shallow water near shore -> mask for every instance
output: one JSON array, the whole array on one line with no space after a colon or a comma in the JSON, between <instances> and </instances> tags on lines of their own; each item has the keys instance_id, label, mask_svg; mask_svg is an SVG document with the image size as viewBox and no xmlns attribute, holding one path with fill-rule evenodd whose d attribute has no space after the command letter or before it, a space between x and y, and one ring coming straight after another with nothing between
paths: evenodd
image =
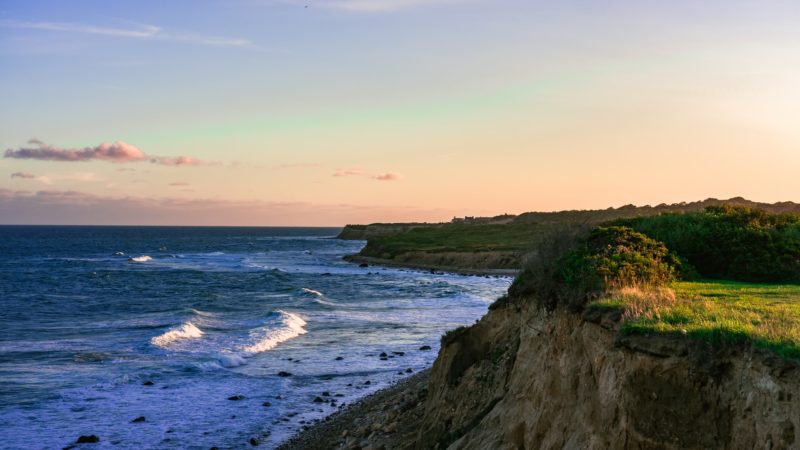
<instances>
[{"instance_id":1,"label":"shallow water near shore","mask_svg":"<svg viewBox=\"0 0 800 450\"><path fill-rule=\"evenodd\" d=\"M364 242L330 239L339 229L296 228L88 227L0 227L0 385L0 425L4 448L60 448L74 443L78 436L93 434L101 439L92 448L246 448L254 436L264 448L274 447L311 421L333 412L341 403L349 403L433 362L441 335L448 329L475 322L507 288L511 279L455 275L352 265L340 259L358 251ZM131 422L144 415L144 422Z\"/></svg>"}]
</instances>

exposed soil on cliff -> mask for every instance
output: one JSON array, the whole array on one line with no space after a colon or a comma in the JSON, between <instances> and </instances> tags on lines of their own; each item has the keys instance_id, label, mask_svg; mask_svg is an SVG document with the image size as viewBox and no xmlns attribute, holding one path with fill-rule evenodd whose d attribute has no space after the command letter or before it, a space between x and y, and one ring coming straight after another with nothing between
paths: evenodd
<instances>
[{"instance_id":1,"label":"exposed soil on cliff","mask_svg":"<svg viewBox=\"0 0 800 450\"><path fill-rule=\"evenodd\" d=\"M479 323L449 338L430 372L428 383L422 377L382 394L381 401L356 404L331 422L341 424L311 446L292 448L513 449L800 449L800 364L749 346L715 346L683 336L623 336L617 331L619 315L593 312L582 316L570 311L543 312L524 302L507 302L489 312Z\"/></svg>"}]
</instances>

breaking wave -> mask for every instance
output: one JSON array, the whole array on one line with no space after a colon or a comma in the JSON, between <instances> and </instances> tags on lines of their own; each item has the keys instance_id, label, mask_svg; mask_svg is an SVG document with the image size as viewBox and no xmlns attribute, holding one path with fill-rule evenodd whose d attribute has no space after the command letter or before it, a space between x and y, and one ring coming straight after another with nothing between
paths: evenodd
<instances>
[{"instance_id":1,"label":"breaking wave","mask_svg":"<svg viewBox=\"0 0 800 450\"><path fill-rule=\"evenodd\" d=\"M251 331L250 336L253 343L243 348L244 351L251 353L258 353L270 350L277 346L278 344L307 333L307 330L303 327L307 324L300 316L282 311L276 311L279 316L278 327L272 327L268 326L255 330Z\"/></svg>"},{"instance_id":2,"label":"breaking wave","mask_svg":"<svg viewBox=\"0 0 800 450\"><path fill-rule=\"evenodd\" d=\"M186 322L179 326L151 339L151 344L161 347L165 347L174 342L187 339L199 338L203 336L204 332L190 322Z\"/></svg>"}]
</instances>

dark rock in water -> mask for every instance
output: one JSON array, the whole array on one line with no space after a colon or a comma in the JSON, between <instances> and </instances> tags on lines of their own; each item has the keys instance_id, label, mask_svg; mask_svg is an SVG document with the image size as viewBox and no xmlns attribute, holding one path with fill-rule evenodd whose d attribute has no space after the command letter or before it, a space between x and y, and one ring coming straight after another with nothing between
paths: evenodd
<instances>
[{"instance_id":1,"label":"dark rock in water","mask_svg":"<svg viewBox=\"0 0 800 450\"><path fill-rule=\"evenodd\" d=\"M131 423L134 423L145 422L146 420L144 416L139 416L131 421Z\"/></svg>"},{"instance_id":2,"label":"dark rock in water","mask_svg":"<svg viewBox=\"0 0 800 450\"><path fill-rule=\"evenodd\" d=\"M228 400L235 401L237 401L244 400L246 397L242 395L235 395L228 397Z\"/></svg>"},{"instance_id":3,"label":"dark rock in water","mask_svg":"<svg viewBox=\"0 0 800 450\"><path fill-rule=\"evenodd\" d=\"M330 392L328 391L323 391L321 395L325 397L327 397L331 396Z\"/></svg>"},{"instance_id":4,"label":"dark rock in water","mask_svg":"<svg viewBox=\"0 0 800 450\"><path fill-rule=\"evenodd\" d=\"M383 352L379 354L379 357L384 358L386 358L388 356L387 353Z\"/></svg>"},{"instance_id":5,"label":"dark rock in water","mask_svg":"<svg viewBox=\"0 0 800 450\"><path fill-rule=\"evenodd\" d=\"M278 400L280 400L284 398L280 395L278 395L274 398Z\"/></svg>"},{"instance_id":6,"label":"dark rock in water","mask_svg":"<svg viewBox=\"0 0 800 450\"><path fill-rule=\"evenodd\" d=\"M364 268L369 267L369 264L365 263L361 263L360 265L359 263L359 267Z\"/></svg>"},{"instance_id":7,"label":"dark rock in water","mask_svg":"<svg viewBox=\"0 0 800 450\"><path fill-rule=\"evenodd\" d=\"M352 387L353 386L352 383L350 383L345 386L349 387Z\"/></svg>"},{"instance_id":8,"label":"dark rock in water","mask_svg":"<svg viewBox=\"0 0 800 450\"><path fill-rule=\"evenodd\" d=\"M152 381L148 380L143 383L144 386L153 386L155 383Z\"/></svg>"},{"instance_id":9,"label":"dark rock in water","mask_svg":"<svg viewBox=\"0 0 800 450\"><path fill-rule=\"evenodd\" d=\"M262 403L262 406L267 407L273 406L272 405L271 403L267 401L267 402Z\"/></svg>"},{"instance_id":10,"label":"dark rock in water","mask_svg":"<svg viewBox=\"0 0 800 450\"><path fill-rule=\"evenodd\" d=\"M254 437L250 439L249 442L252 446L258 446L260 443L260 441Z\"/></svg>"},{"instance_id":11,"label":"dark rock in water","mask_svg":"<svg viewBox=\"0 0 800 450\"><path fill-rule=\"evenodd\" d=\"M98 436L94 435L82 435L77 439L76 443L80 444L83 443L98 443L100 440Z\"/></svg>"},{"instance_id":12,"label":"dark rock in water","mask_svg":"<svg viewBox=\"0 0 800 450\"><path fill-rule=\"evenodd\" d=\"M322 403L325 401L320 397L318 396L314 398L313 402L316 403Z\"/></svg>"},{"instance_id":13,"label":"dark rock in water","mask_svg":"<svg viewBox=\"0 0 800 450\"><path fill-rule=\"evenodd\" d=\"M413 369L411 368L407 368L406 371L406 373L412 373L413 371Z\"/></svg>"},{"instance_id":14,"label":"dark rock in water","mask_svg":"<svg viewBox=\"0 0 800 450\"><path fill-rule=\"evenodd\" d=\"M343 357L339 356L335 358L336 361L340 361L344 359Z\"/></svg>"},{"instance_id":15,"label":"dark rock in water","mask_svg":"<svg viewBox=\"0 0 800 450\"><path fill-rule=\"evenodd\" d=\"M218 447L211 447L210 450L218 450Z\"/></svg>"},{"instance_id":16,"label":"dark rock in water","mask_svg":"<svg viewBox=\"0 0 800 450\"><path fill-rule=\"evenodd\" d=\"M399 351L393 351L392 353L395 355L400 356L404 356L405 354L405 352Z\"/></svg>"},{"instance_id":17,"label":"dark rock in water","mask_svg":"<svg viewBox=\"0 0 800 450\"><path fill-rule=\"evenodd\" d=\"M344 394L338 393L337 394L336 392L335 397L344 397Z\"/></svg>"},{"instance_id":18,"label":"dark rock in water","mask_svg":"<svg viewBox=\"0 0 800 450\"><path fill-rule=\"evenodd\" d=\"M371 381L370 380L366 380L364 383L364 385L370 385L371 383Z\"/></svg>"},{"instance_id":19,"label":"dark rock in water","mask_svg":"<svg viewBox=\"0 0 800 450\"><path fill-rule=\"evenodd\" d=\"M426 345L419 347L419 350L423 351L427 351L432 349L431 346Z\"/></svg>"},{"instance_id":20,"label":"dark rock in water","mask_svg":"<svg viewBox=\"0 0 800 450\"><path fill-rule=\"evenodd\" d=\"M380 360L384 361L388 361L388 358L384 357L381 357Z\"/></svg>"},{"instance_id":21,"label":"dark rock in water","mask_svg":"<svg viewBox=\"0 0 800 450\"><path fill-rule=\"evenodd\" d=\"M277 375L280 377L288 377L292 376L292 374L288 372L284 371L279 371Z\"/></svg>"}]
</instances>

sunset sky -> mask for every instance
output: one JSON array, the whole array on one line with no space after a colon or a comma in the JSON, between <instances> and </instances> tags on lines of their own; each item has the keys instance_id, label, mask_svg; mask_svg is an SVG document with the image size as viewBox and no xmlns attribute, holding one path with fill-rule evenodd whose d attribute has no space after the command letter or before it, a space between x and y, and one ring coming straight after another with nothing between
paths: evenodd
<instances>
[{"instance_id":1,"label":"sunset sky","mask_svg":"<svg viewBox=\"0 0 800 450\"><path fill-rule=\"evenodd\" d=\"M400 0L60 1L0 1L0 188L0 223L263 225L331 225L383 221L442 221L457 216L652 204L741 196L758 201L800 200L800 1L669 1Z\"/></svg>"}]
</instances>

